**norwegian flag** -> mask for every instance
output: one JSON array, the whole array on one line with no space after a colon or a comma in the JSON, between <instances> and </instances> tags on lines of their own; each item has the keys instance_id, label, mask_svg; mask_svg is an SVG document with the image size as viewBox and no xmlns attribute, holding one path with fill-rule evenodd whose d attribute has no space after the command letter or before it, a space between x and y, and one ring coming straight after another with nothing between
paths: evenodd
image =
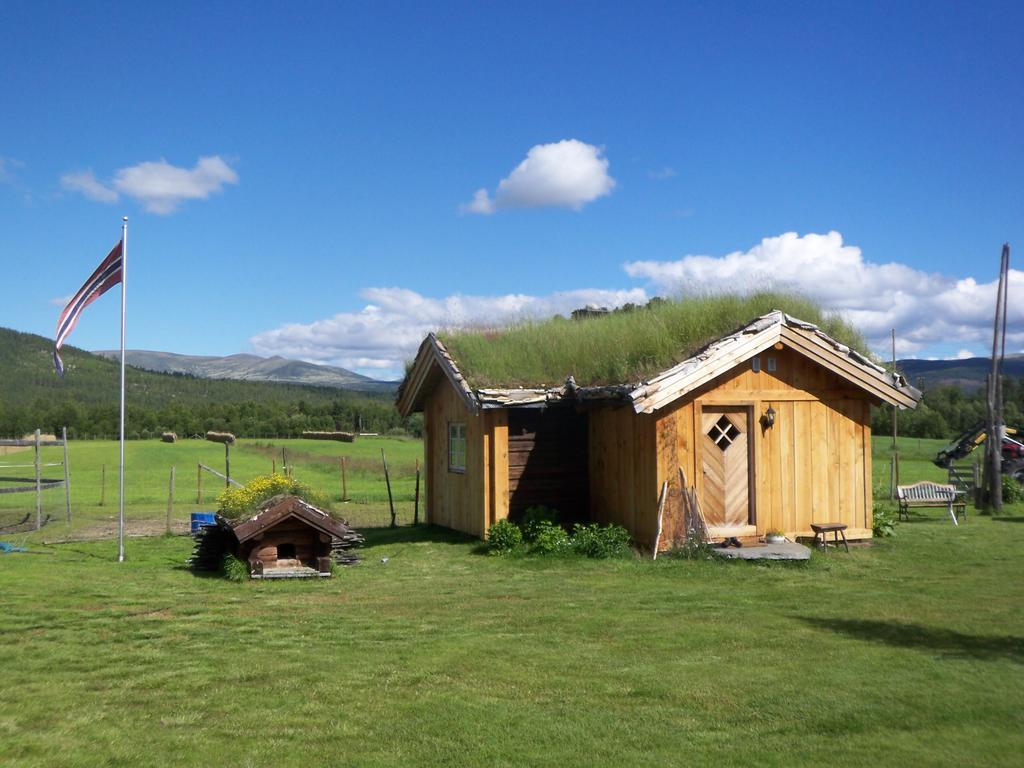
<instances>
[{"instance_id":1,"label":"norwegian flag","mask_svg":"<svg viewBox=\"0 0 1024 768\"><path fill-rule=\"evenodd\" d=\"M83 310L96 299L112 287L122 281L123 271L123 241L119 241L99 266L69 302L61 313L57 325L53 358L57 374L63 378L64 366L59 354L59 350L75 326Z\"/></svg>"}]
</instances>

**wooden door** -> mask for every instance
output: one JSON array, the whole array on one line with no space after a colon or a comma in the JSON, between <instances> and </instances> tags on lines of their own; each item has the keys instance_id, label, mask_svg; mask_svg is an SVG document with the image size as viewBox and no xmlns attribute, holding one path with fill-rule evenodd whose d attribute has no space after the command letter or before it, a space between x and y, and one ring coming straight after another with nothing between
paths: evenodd
<instances>
[{"instance_id":1,"label":"wooden door","mask_svg":"<svg viewBox=\"0 0 1024 768\"><path fill-rule=\"evenodd\" d=\"M702 411L702 432L701 443L703 482L703 512L710 526L745 526L751 523L750 504L750 470L749 411L745 406L703 406Z\"/></svg>"}]
</instances>

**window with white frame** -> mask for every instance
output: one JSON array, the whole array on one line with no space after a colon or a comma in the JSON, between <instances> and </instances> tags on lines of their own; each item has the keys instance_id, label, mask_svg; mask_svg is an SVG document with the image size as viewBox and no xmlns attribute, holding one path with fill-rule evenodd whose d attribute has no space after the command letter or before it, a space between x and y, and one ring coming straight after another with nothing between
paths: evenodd
<instances>
[{"instance_id":1,"label":"window with white frame","mask_svg":"<svg viewBox=\"0 0 1024 768\"><path fill-rule=\"evenodd\" d=\"M449 423L448 430L449 472L465 472L466 464L466 427L464 423Z\"/></svg>"}]
</instances>

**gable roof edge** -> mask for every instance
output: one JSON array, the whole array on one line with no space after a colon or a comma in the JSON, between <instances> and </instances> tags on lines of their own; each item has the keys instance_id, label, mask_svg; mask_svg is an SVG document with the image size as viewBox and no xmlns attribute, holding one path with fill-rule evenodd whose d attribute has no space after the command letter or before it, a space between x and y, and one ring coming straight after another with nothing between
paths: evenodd
<instances>
[{"instance_id":1,"label":"gable roof edge","mask_svg":"<svg viewBox=\"0 0 1024 768\"><path fill-rule=\"evenodd\" d=\"M902 376L890 372L821 331L816 325L794 318L779 310L774 310L731 334L712 342L695 355L636 387L631 395L635 412L651 413L745 361L781 339L792 348L885 402L901 408L915 408L921 396L920 392L909 385Z\"/></svg>"},{"instance_id":2,"label":"gable roof edge","mask_svg":"<svg viewBox=\"0 0 1024 768\"><path fill-rule=\"evenodd\" d=\"M471 414L476 414L479 410L479 403L450 353L434 332L430 332L421 344L413 365L400 386L396 401L400 413L404 418L422 407L423 389L431 369L436 364L454 388Z\"/></svg>"}]
</instances>

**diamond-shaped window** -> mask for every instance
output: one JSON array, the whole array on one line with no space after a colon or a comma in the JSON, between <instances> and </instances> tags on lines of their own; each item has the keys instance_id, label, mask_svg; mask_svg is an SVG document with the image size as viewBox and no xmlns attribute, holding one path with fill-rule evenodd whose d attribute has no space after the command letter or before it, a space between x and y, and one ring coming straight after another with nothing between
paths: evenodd
<instances>
[{"instance_id":1,"label":"diamond-shaped window","mask_svg":"<svg viewBox=\"0 0 1024 768\"><path fill-rule=\"evenodd\" d=\"M727 449L741 433L737 428L724 414L711 428L706 435L723 451Z\"/></svg>"}]
</instances>

